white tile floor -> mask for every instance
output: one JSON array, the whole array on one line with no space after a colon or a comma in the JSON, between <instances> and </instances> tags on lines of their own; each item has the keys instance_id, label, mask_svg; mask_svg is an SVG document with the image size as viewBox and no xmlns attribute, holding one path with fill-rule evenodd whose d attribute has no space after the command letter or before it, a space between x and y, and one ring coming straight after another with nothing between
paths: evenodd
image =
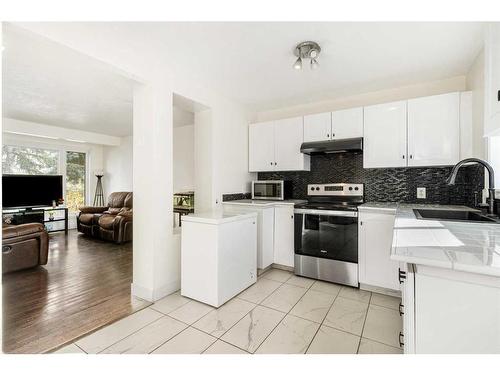
<instances>
[{"instance_id":1,"label":"white tile floor","mask_svg":"<svg viewBox=\"0 0 500 375\"><path fill-rule=\"evenodd\" d=\"M398 345L398 335L403 326L398 311L400 299L343 286L295 276L287 271L272 269L261 276L255 284L224 305L217 309L181 296L178 292L166 297L147 308L99 330L94 333L60 349L55 353L137 353L184 354L193 353L216 354L282 353L319 353L368 354L372 353L391 354L403 353Z\"/></svg>"}]
</instances>

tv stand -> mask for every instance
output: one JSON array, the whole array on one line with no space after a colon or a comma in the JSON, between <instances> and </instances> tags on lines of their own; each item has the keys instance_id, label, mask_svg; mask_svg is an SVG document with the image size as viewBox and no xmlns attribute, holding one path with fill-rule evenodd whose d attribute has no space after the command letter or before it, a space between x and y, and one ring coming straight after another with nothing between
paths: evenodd
<instances>
[{"instance_id":1,"label":"tv stand","mask_svg":"<svg viewBox=\"0 0 500 375\"><path fill-rule=\"evenodd\" d=\"M68 232L68 207L57 206L59 207L33 207L18 209L10 209L2 211L2 218L4 223L7 217L11 217L13 224L22 224L36 222L44 224L49 233L64 231L66 235ZM64 229L49 229L47 223L64 222ZM64 217L54 217L51 219L50 211L64 211Z\"/></svg>"}]
</instances>

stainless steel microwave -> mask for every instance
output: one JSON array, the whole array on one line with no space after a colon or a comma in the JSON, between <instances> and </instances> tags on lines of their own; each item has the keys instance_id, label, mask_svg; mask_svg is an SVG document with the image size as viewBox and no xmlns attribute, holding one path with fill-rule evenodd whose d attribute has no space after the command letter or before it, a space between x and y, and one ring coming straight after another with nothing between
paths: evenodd
<instances>
[{"instance_id":1,"label":"stainless steel microwave","mask_svg":"<svg viewBox=\"0 0 500 375\"><path fill-rule=\"evenodd\" d=\"M283 200L291 198L292 192L292 187L290 181L276 180L261 180L257 181L252 181L252 199L271 200Z\"/></svg>"}]
</instances>

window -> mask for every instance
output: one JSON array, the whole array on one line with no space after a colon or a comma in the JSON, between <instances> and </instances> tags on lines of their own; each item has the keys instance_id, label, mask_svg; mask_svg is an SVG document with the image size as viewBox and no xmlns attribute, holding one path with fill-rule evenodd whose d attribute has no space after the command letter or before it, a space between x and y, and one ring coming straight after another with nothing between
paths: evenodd
<instances>
[{"instance_id":1,"label":"window","mask_svg":"<svg viewBox=\"0 0 500 375\"><path fill-rule=\"evenodd\" d=\"M77 211L78 207L85 205L86 187L86 166L87 156L85 152L54 150L22 146L4 145L2 148L2 165L4 174L28 174L32 175L61 174L65 174L65 202L70 211Z\"/></svg>"},{"instance_id":2,"label":"window","mask_svg":"<svg viewBox=\"0 0 500 375\"><path fill-rule=\"evenodd\" d=\"M81 152L67 151L66 154L66 204L70 211L77 211L78 207L85 205L85 192L86 170L86 154Z\"/></svg>"},{"instance_id":3,"label":"window","mask_svg":"<svg viewBox=\"0 0 500 375\"><path fill-rule=\"evenodd\" d=\"M43 149L23 147L5 145L3 148L2 158L3 174L28 174L32 175L45 174L58 174L59 158L59 151Z\"/></svg>"}]
</instances>

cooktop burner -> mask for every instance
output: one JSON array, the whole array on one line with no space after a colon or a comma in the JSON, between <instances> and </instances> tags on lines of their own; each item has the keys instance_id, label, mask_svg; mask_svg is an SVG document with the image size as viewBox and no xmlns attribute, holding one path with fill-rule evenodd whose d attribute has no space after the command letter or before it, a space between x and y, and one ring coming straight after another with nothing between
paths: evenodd
<instances>
[{"instance_id":1,"label":"cooktop burner","mask_svg":"<svg viewBox=\"0 0 500 375\"><path fill-rule=\"evenodd\" d=\"M353 211L357 211L357 205L364 203L363 192L363 184L335 183L329 184L310 184L307 188L308 202L296 206L296 208L304 209L327 210L336 211L334 210Z\"/></svg>"}]
</instances>

